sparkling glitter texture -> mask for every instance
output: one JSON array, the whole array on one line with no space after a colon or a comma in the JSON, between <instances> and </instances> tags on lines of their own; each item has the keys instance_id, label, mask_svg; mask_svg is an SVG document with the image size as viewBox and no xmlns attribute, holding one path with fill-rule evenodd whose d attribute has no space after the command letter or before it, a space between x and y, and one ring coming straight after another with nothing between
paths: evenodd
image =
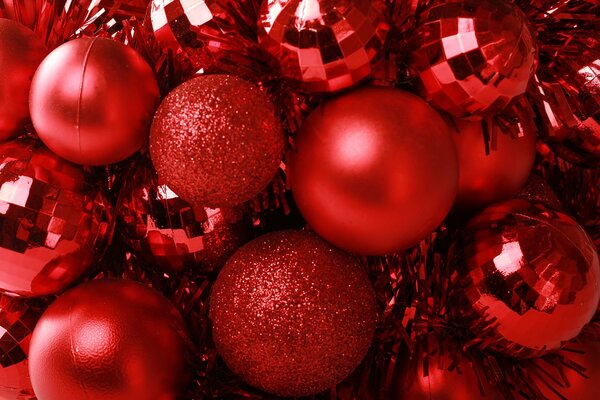
<instances>
[{"instance_id":1,"label":"sparkling glitter texture","mask_svg":"<svg viewBox=\"0 0 600 400\"><path fill-rule=\"evenodd\" d=\"M452 291L448 310L469 326L483 346L509 356L521 358L536 357L557 349L565 342L577 336L584 325L590 321L596 311L600 294L600 267L596 250L592 241L578 224L565 214L525 200L512 200L489 207L471 221L453 247L450 256Z\"/></svg>"},{"instance_id":2,"label":"sparkling glitter texture","mask_svg":"<svg viewBox=\"0 0 600 400\"><path fill-rule=\"evenodd\" d=\"M202 207L194 207L179 197L166 186L157 184L156 177L148 166L141 166L124 184L122 206L118 210L119 231L131 250L150 265L168 273L188 271L190 268L208 270L220 269L234 251L250 239L252 225L249 212L246 207L240 206L224 209L213 209Z\"/></svg>"},{"instance_id":3,"label":"sparkling glitter texture","mask_svg":"<svg viewBox=\"0 0 600 400\"><path fill-rule=\"evenodd\" d=\"M263 236L242 247L228 262L215 282L210 302L210 315L213 325L213 336L218 351L229 367L247 382L268 392L286 396L304 396L322 391L344 379L361 362L372 340L376 321L374 293L366 275L355 258L332 247L312 233L305 231L280 231Z\"/></svg>"},{"instance_id":4,"label":"sparkling glitter texture","mask_svg":"<svg viewBox=\"0 0 600 400\"><path fill-rule=\"evenodd\" d=\"M253 85L236 77L224 75L209 75L198 77L186 82L175 89L164 99L157 112L151 129L150 152L161 183L165 183L185 200L195 205L214 208L230 207L250 199L264 189L273 177L281 161L284 143L284 137L280 122L276 119L274 108L265 94Z\"/></svg>"},{"instance_id":5,"label":"sparkling glitter texture","mask_svg":"<svg viewBox=\"0 0 600 400\"><path fill-rule=\"evenodd\" d=\"M40 296L53 294L65 289L83 275L95 258L95 249L102 245L107 228L105 200L95 186L86 182L82 168L65 161L34 141L26 139L0 144L0 224L2 231L0 238L0 291L26 296Z\"/></svg>"},{"instance_id":6,"label":"sparkling glitter texture","mask_svg":"<svg viewBox=\"0 0 600 400\"><path fill-rule=\"evenodd\" d=\"M280 60L282 74L286 77L303 83L306 89L313 92L332 92L353 86L371 73L371 63L381 48L388 30L381 13L370 0L265 0L261 6L259 21L259 41L264 48Z\"/></svg>"},{"instance_id":7,"label":"sparkling glitter texture","mask_svg":"<svg viewBox=\"0 0 600 400\"><path fill-rule=\"evenodd\" d=\"M419 16L419 24L411 39L412 52L410 64L417 74L421 94L437 107L457 117L473 116L478 117L490 115L505 107L512 99L524 93L537 65L537 47L534 34L522 11L516 6L500 0L437 0Z\"/></svg>"}]
</instances>

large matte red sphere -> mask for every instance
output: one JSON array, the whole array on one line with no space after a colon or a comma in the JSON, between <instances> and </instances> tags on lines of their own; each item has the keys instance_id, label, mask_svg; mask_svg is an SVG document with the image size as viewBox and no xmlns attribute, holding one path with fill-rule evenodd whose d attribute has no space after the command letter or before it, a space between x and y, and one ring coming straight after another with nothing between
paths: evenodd
<instances>
[{"instance_id":1,"label":"large matte red sphere","mask_svg":"<svg viewBox=\"0 0 600 400\"><path fill-rule=\"evenodd\" d=\"M213 287L210 302L210 313L213 337L219 353L229 367L251 385L278 395L298 397L317 393L335 385L347 376L357 367L369 348L373 335L377 318L374 293L367 276L356 258L334 248L309 231L279 231L262 236L239 249L223 268Z\"/></svg>"},{"instance_id":2,"label":"large matte red sphere","mask_svg":"<svg viewBox=\"0 0 600 400\"><path fill-rule=\"evenodd\" d=\"M312 113L303 124L297 136L297 151L291 154L289 170L294 198L304 218L319 235L342 249L361 254L383 254L405 249L417 243L440 224L451 207L457 191L458 173L456 154L447 126L437 112L416 96L399 90L386 88L363 88L327 101Z\"/></svg>"},{"instance_id":3,"label":"large matte red sphere","mask_svg":"<svg viewBox=\"0 0 600 400\"><path fill-rule=\"evenodd\" d=\"M24 127L29 119L29 108L28 104L31 81L38 66L45 56L47 51L39 38L28 28L12 20L0 18L0 77L0 142L24 132Z\"/></svg>"},{"instance_id":4,"label":"large matte red sphere","mask_svg":"<svg viewBox=\"0 0 600 400\"><path fill-rule=\"evenodd\" d=\"M132 155L147 142L151 120L159 99L158 87L152 69L135 50L113 40L102 38L80 38L67 43L54 50L42 63L34 76L30 97L30 108L33 124L41 140L56 154L72 162L85 165L103 165L118 162Z\"/></svg>"},{"instance_id":5,"label":"large matte red sphere","mask_svg":"<svg viewBox=\"0 0 600 400\"><path fill-rule=\"evenodd\" d=\"M34 331L30 346L29 367L32 384L38 400L86 399L91 400L141 400L174 399L179 395L186 380L185 346L183 336L185 329L183 320L173 305L159 293L136 282L124 280L106 280L91 281L81 285L59 297L42 316Z\"/></svg>"},{"instance_id":6,"label":"large matte red sphere","mask_svg":"<svg viewBox=\"0 0 600 400\"><path fill-rule=\"evenodd\" d=\"M475 209L486 206L492 203L510 198L517 194L526 182L534 163L536 151L536 132L525 128L523 136L513 138L510 134L502 132L500 128L494 124L491 128L491 133L495 138L488 154L486 154L485 136L480 121L471 121L455 119L456 129L451 129L452 137L456 147L459 165L459 187L455 203L455 207L459 209Z\"/></svg>"}]
</instances>

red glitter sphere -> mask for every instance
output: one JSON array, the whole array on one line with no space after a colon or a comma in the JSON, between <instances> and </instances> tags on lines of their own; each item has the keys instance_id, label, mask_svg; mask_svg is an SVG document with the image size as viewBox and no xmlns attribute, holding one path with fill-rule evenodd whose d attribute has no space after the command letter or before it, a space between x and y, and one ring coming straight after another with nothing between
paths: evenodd
<instances>
[{"instance_id":1,"label":"red glitter sphere","mask_svg":"<svg viewBox=\"0 0 600 400\"><path fill-rule=\"evenodd\" d=\"M412 50L410 64L417 74L420 92L436 107L458 117L474 116L478 117L490 115L505 107L511 100L525 92L537 65L537 47L534 32L523 13L518 6L503 0L440 0L434 2L418 16L418 25L411 39Z\"/></svg>"},{"instance_id":2,"label":"red glitter sphere","mask_svg":"<svg viewBox=\"0 0 600 400\"><path fill-rule=\"evenodd\" d=\"M0 18L0 47L2 54L0 61L0 142L25 132L25 126L29 121L29 93L32 79L36 70L47 52L41 40L28 28L12 20Z\"/></svg>"},{"instance_id":3,"label":"red glitter sphere","mask_svg":"<svg viewBox=\"0 0 600 400\"><path fill-rule=\"evenodd\" d=\"M558 349L567 341L577 336L585 324L590 321L597 309L600 296L600 266L595 246L582 227L565 214L525 200L512 200L491 206L470 221L454 245L449 257L452 289L448 307L449 313L468 327L481 342L482 346L511 357L523 358L536 357Z\"/></svg>"},{"instance_id":4,"label":"red glitter sphere","mask_svg":"<svg viewBox=\"0 0 600 400\"><path fill-rule=\"evenodd\" d=\"M107 202L97 186L86 181L82 167L70 163L55 155L38 142L28 139L19 139L0 145L0 265L0 291L23 296L43 296L57 293L65 289L82 277L96 259L96 249L103 247L107 231Z\"/></svg>"},{"instance_id":5,"label":"red glitter sphere","mask_svg":"<svg viewBox=\"0 0 600 400\"><path fill-rule=\"evenodd\" d=\"M34 330L30 345L29 370L35 394L41 400L85 399L92 400L141 400L174 399L181 393L188 376L185 358L185 324L181 316L172 304L156 291L132 280L92 280L71 290L58 298L42 316Z\"/></svg>"},{"instance_id":6,"label":"red glitter sphere","mask_svg":"<svg viewBox=\"0 0 600 400\"><path fill-rule=\"evenodd\" d=\"M261 7L258 26L260 44L280 61L281 71L284 77L300 82L310 92L334 92L353 86L370 75L372 69L371 64L382 47L388 30L381 11L376 6L376 2L371 0L264 0Z\"/></svg>"},{"instance_id":7,"label":"red glitter sphere","mask_svg":"<svg viewBox=\"0 0 600 400\"><path fill-rule=\"evenodd\" d=\"M151 157L161 182L167 185L185 200L194 205L215 208L231 207L248 200L261 192L273 178L281 162L284 144L284 135L281 125L276 116L274 107L266 95L256 86L237 77L225 75L207 75L194 78L175 88L162 102L155 116L151 131L150 148Z\"/></svg>"},{"instance_id":8,"label":"red glitter sphere","mask_svg":"<svg viewBox=\"0 0 600 400\"><path fill-rule=\"evenodd\" d=\"M31 89L30 104L32 122L41 140L56 154L72 162L85 165L101 165L119 162L135 153L147 142L149 129L153 113L159 101L158 85L150 67L136 51L114 40L103 38L81 38L69 42L55 49L41 64L34 77Z\"/></svg>"},{"instance_id":9,"label":"red glitter sphere","mask_svg":"<svg viewBox=\"0 0 600 400\"><path fill-rule=\"evenodd\" d=\"M223 269L214 284L210 300L210 312L214 340L219 353L227 365L245 381L268 392L284 396L303 396L320 392L338 383L356 368L367 351L372 340L377 316L373 289L359 262L351 256L331 246L312 233L305 231L281 231L268 234L252 241L236 252Z\"/></svg>"},{"instance_id":10,"label":"red glitter sphere","mask_svg":"<svg viewBox=\"0 0 600 400\"><path fill-rule=\"evenodd\" d=\"M365 87L329 100L310 114L299 130L296 141L297 151L291 153L289 159L289 173L293 195L300 211L310 226L322 237L342 249L361 254L384 254L405 249L419 242L439 225L447 215L456 195L458 179L458 168L455 149L446 124L436 111L417 96L396 89Z\"/></svg>"}]
</instances>

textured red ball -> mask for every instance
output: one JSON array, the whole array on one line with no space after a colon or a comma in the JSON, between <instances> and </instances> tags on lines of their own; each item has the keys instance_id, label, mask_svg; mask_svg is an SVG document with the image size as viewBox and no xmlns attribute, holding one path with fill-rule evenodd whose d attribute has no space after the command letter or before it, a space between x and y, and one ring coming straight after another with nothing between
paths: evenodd
<instances>
[{"instance_id":1,"label":"textured red ball","mask_svg":"<svg viewBox=\"0 0 600 400\"><path fill-rule=\"evenodd\" d=\"M150 67L136 51L114 40L102 38L80 38L67 43L57 48L42 62L33 79L30 97L30 107L32 122L41 140L56 154L72 162L85 165L104 165L118 162L132 155L147 142L152 115L159 101L158 85Z\"/></svg>"},{"instance_id":2,"label":"textured red ball","mask_svg":"<svg viewBox=\"0 0 600 400\"><path fill-rule=\"evenodd\" d=\"M351 373L360 363L371 343L377 318L374 293L367 276L355 258L331 246L312 233L305 231L278 231L258 238L238 250L221 271L213 287L210 302L213 337L218 351L227 365L245 381L265 391L280 395L297 397L317 393L335 385Z\"/></svg>"},{"instance_id":3,"label":"textured red ball","mask_svg":"<svg viewBox=\"0 0 600 400\"><path fill-rule=\"evenodd\" d=\"M443 221L453 202L457 191L458 175L456 153L446 124L437 112L416 96L396 89L378 88L363 88L327 101L306 118L297 136L297 151L290 155L289 171L294 198L302 214L310 226L322 237L342 249L361 254L383 254L405 249L417 243L433 230Z\"/></svg>"},{"instance_id":4,"label":"textured red ball","mask_svg":"<svg viewBox=\"0 0 600 400\"><path fill-rule=\"evenodd\" d=\"M516 195L526 182L534 163L536 151L536 138L535 131L525 128L522 137L514 137L510 134L502 131L495 123L489 126L490 137L488 142L489 154L486 154L486 140L481 121L470 121L456 119L455 124L455 129L451 128L452 136L457 151L459 167L459 186L455 204L456 209L475 209L486 206L495 202L508 199Z\"/></svg>"},{"instance_id":5,"label":"textured red ball","mask_svg":"<svg viewBox=\"0 0 600 400\"><path fill-rule=\"evenodd\" d=\"M180 394L187 377L185 358L185 324L179 313L169 301L156 291L133 281L108 279L91 281L81 285L59 297L42 316L34 331L30 346L29 369L34 390L38 400L88 399L93 400L141 400L174 399Z\"/></svg>"},{"instance_id":6,"label":"textured red ball","mask_svg":"<svg viewBox=\"0 0 600 400\"><path fill-rule=\"evenodd\" d=\"M474 116L479 117L490 115L505 107L511 100L525 92L537 65L537 47L534 30L529 24L525 15L516 5L504 0L439 0L434 2L418 16L418 25L411 39L412 50L410 65L416 71L421 94L438 108L458 117Z\"/></svg>"},{"instance_id":7,"label":"textured red ball","mask_svg":"<svg viewBox=\"0 0 600 400\"><path fill-rule=\"evenodd\" d=\"M192 204L206 207L219 208L234 206L250 199L261 192L273 178L280 164L284 145L284 137L281 125L276 116L274 107L266 95L256 86L237 77L225 75L208 75L194 78L177 87L162 102L156 114L152 125L150 145L151 158L159 176L159 181L168 185L173 191Z\"/></svg>"},{"instance_id":8,"label":"textured red ball","mask_svg":"<svg viewBox=\"0 0 600 400\"><path fill-rule=\"evenodd\" d=\"M2 54L0 61L0 142L25 132L25 126L29 120L29 93L32 79L37 68L44 58L47 52L41 40L28 28L12 20L0 18L0 47Z\"/></svg>"},{"instance_id":9,"label":"textured red ball","mask_svg":"<svg viewBox=\"0 0 600 400\"><path fill-rule=\"evenodd\" d=\"M83 169L60 158L36 141L28 139L20 139L0 144L0 224L2 228L0 236L0 291L23 296L43 296L57 293L64 290L82 277L96 259L96 250L102 247L106 238L108 213L107 201L96 184L86 182Z\"/></svg>"},{"instance_id":10,"label":"textured red ball","mask_svg":"<svg viewBox=\"0 0 600 400\"><path fill-rule=\"evenodd\" d=\"M265 49L279 60L282 76L299 82L310 92L335 92L353 86L369 76L372 70L371 62L379 55L389 28L376 1L368 0L346 0L342 2L334 0L264 0L260 9L260 15L258 24L259 42Z\"/></svg>"},{"instance_id":11,"label":"textured red ball","mask_svg":"<svg viewBox=\"0 0 600 400\"><path fill-rule=\"evenodd\" d=\"M545 206L518 199L496 204L486 209L470 221L454 245L449 256L451 291L448 308L450 314L466 326L484 347L511 357L522 358L536 357L558 349L566 342L576 337L595 314L600 296L600 265L594 244L582 227L564 213L549 209Z\"/></svg>"}]
</instances>

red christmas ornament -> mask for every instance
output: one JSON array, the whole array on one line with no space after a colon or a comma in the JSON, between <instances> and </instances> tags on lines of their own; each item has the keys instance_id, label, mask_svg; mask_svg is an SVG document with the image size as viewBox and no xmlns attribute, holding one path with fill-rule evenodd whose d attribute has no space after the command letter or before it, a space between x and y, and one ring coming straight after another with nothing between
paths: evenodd
<instances>
[{"instance_id":1,"label":"red christmas ornament","mask_svg":"<svg viewBox=\"0 0 600 400\"><path fill-rule=\"evenodd\" d=\"M264 0L261 7L258 26L259 30L259 42L265 49L279 60L283 76L302 83L305 88L312 92L334 92L353 86L370 75L372 69L371 64L382 47L389 27L384 21L382 13L371 0L273 0Z\"/></svg>"},{"instance_id":2,"label":"red christmas ornament","mask_svg":"<svg viewBox=\"0 0 600 400\"><path fill-rule=\"evenodd\" d=\"M250 384L277 395L298 397L317 393L337 384L356 368L367 351L372 339L377 318L373 290L359 262L351 256L332 247L312 233L305 231L279 231L261 237L249 243L236 252L220 273L213 287L210 304L213 337L218 351L228 366Z\"/></svg>"},{"instance_id":3,"label":"red christmas ornament","mask_svg":"<svg viewBox=\"0 0 600 400\"><path fill-rule=\"evenodd\" d=\"M136 282L124 280L94 280L81 285L59 297L45 312L35 328L30 345L29 370L35 394L41 400L86 399L90 400L173 399L179 395L188 378L184 356L185 350L185 324L175 307L159 293Z\"/></svg>"},{"instance_id":4,"label":"red christmas ornament","mask_svg":"<svg viewBox=\"0 0 600 400\"><path fill-rule=\"evenodd\" d=\"M542 203L548 207L557 210L562 210L562 206L560 201L545 179L533 172L528 178L525 184L516 196L518 198L526 200L535 203Z\"/></svg>"},{"instance_id":5,"label":"red christmas ornament","mask_svg":"<svg viewBox=\"0 0 600 400\"><path fill-rule=\"evenodd\" d=\"M0 265L0 291L23 296L43 296L60 292L68 287L85 273L95 259L95 249L101 247L107 230L106 201L95 185L86 183L83 171L80 167L67 162L57 156L38 143L28 139L20 139L0 145Z\"/></svg>"},{"instance_id":6,"label":"red christmas ornament","mask_svg":"<svg viewBox=\"0 0 600 400\"><path fill-rule=\"evenodd\" d=\"M338 247L358 254L383 254L405 249L417 243L438 226L445 217L456 195L458 176L456 153L446 124L437 112L416 96L396 89L378 88L363 88L329 100L309 115L297 135L297 151L290 155L289 171L294 198L302 214L310 226L322 237Z\"/></svg>"},{"instance_id":7,"label":"red christmas ornament","mask_svg":"<svg viewBox=\"0 0 600 400\"><path fill-rule=\"evenodd\" d=\"M17 136L25 131L25 126L29 120L28 97L32 79L35 72L47 52L41 41L34 34L31 30L16 22L11 20L0 18L0 47L2 54L0 61L0 142L12 137Z\"/></svg>"},{"instance_id":8,"label":"red christmas ornament","mask_svg":"<svg viewBox=\"0 0 600 400\"><path fill-rule=\"evenodd\" d=\"M166 184L184 199L193 204L206 207L219 208L234 206L250 199L262 191L273 178L280 164L284 145L284 137L280 122L276 118L274 108L265 94L252 84L236 77L225 75L208 75L194 78L177 87L164 99L157 112L151 129L150 152L161 182Z\"/></svg>"},{"instance_id":9,"label":"red christmas ornament","mask_svg":"<svg viewBox=\"0 0 600 400\"><path fill-rule=\"evenodd\" d=\"M152 70L136 51L116 41L102 38L80 38L64 44L52 52L40 66L34 77L31 90L30 107L33 124L40 138L53 152L72 162L85 165L103 165L118 162L132 155L146 143L152 115L159 100L158 86Z\"/></svg>"},{"instance_id":10,"label":"red christmas ornament","mask_svg":"<svg viewBox=\"0 0 600 400\"><path fill-rule=\"evenodd\" d=\"M534 163L536 151L536 138L535 131L531 129L523 129L523 137L514 137L510 134L502 131L500 127L495 124L488 126L489 137L484 134L481 121L471 121L456 119L454 123L455 129L451 129L451 135L457 150L459 169L459 188L455 203L455 208L462 209L475 209L483 207L495 202L508 199L516 195L526 182ZM486 155L486 148L490 150Z\"/></svg>"},{"instance_id":11,"label":"red christmas ornament","mask_svg":"<svg viewBox=\"0 0 600 400\"><path fill-rule=\"evenodd\" d=\"M242 245L251 239L252 225L248 210L243 206L225 209L213 209L193 206L179 197L166 186L157 184L156 176L147 165L139 168L124 182L123 201L119 210L120 233L133 252L148 263L168 273L200 268L209 271L221 268L230 256Z\"/></svg>"},{"instance_id":12,"label":"red christmas ornament","mask_svg":"<svg viewBox=\"0 0 600 400\"><path fill-rule=\"evenodd\" d=\"M418 26L411 39L412 52L410 64L417 74L421 94L436 107L458 117L478 117L491 115L505 107L512 99L525 93L529 81L535 71L537 63L537 47L534 32L523 13L518 6L502 0L442 0L434 2L419 15Z\"/></svg>"},{"instance_id":13,"label":"red christmas ornament","mask_svg":"<svg viewBox=\"0 0 600 400\"><path fill-rule=\"evenodd\" d=\"M16 399L20 396L28 396L33 397L33 391L30 380L28 370L27 356L32 333L36 323L45 307L44 301L28 301L0 294L0 399Z\"/></svg>"},{"instance_id":14,"label":"red christmas ornament","mask_svg":"<svg viewBox=\"0 0 600 400\"><path fill-rule=\"evenodd\" d=\"M562 344L578 335L584 325L590 321L597 309L600 296L600 265L594 244L581 227L567 215L524 200L512 200L489 207L469 222L450 253L451 278L453 287L448 306L449 312L468 326L484 347L511 357L523 358L539 356L560 348Z\"/></svg>"}]
</instances>

